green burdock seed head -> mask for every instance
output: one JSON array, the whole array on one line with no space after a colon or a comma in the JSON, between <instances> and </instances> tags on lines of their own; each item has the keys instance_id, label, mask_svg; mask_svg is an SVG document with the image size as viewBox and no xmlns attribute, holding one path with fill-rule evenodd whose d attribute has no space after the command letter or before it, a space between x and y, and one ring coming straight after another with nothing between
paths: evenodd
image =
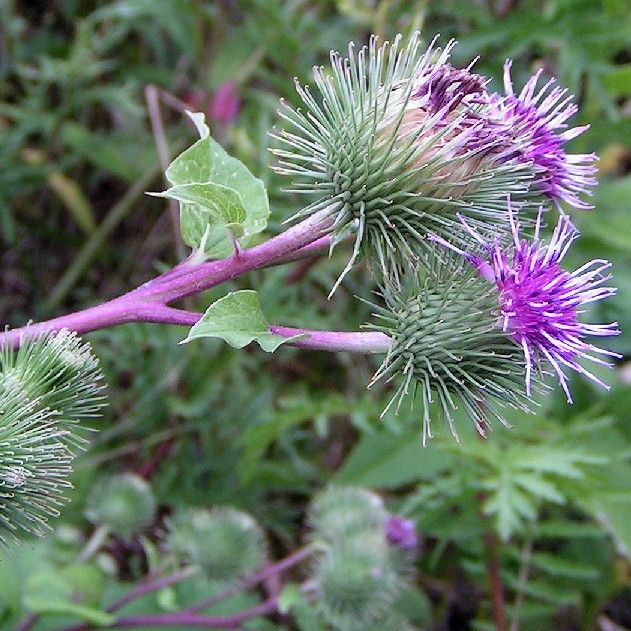
<instances>
[{"instance_id":1,"label":"green burdock seed head","mask_svg":"<svg viewBox=\"0 0 631 631\"><path fill-rule=\"evenodd\" d=\"M455 69L448 62L454 41L441 50L432 42L426 50L416 32L405 46L398 35L393 42L379 45L375 36L357 53L351 43L347 59L332 51L330 69L314 68L314 80L319 95L315 97L307 86L296 85L305 111L283 103L279 112L285 128L273 134L281 146L274 151L279 159L276 171L294 177L294 191L311 194L315 199L296 216L306 216L327 208L333 221L333 246L354 233L354 251L338 283L360 254L365 254L368 262L383 272L393 272L410 262L426 263L434 258L436 246L425 238L430 232L463 247L471 239L459 222L458 214L484 233L508 234L509 228L505 202L507 193L519 204L530 205L541 199L541 191L531 191L531 181L535 173L531 163L514 159L515 149L506 145L504 135L497 132L500 124L488 116L487 79L466 69Z\"/></svg>"},{"instance_id":2,"label":"green burdock seed head","mask_svg":"<svg viewBox=\"0 0 631 631\"><path fill-rule=\"evenodd\" d=\"M56 417L60 428L66 430L65 438L72 447L84 447L86 443L85 435L88 430L80 421L98 416L105 403L103 379L97 360L88 343L84 342L73 332L63 330L55 333L47 333L24 342L17 351L10 347L3 347L0 351L0 387L8 388L27 401L36 401L39 408L48 408Z\"/></svg>"},{"instance_id":3,"label":"green burdock seed head","mask_svg":"<svg viewBox=\"0 0 631 631\"><path fill-rule=\"evenodd\" d=\"M310 507L308 520L313 530L312 538L332 543L336 543L354 539L358 534L371 530L382 532L388 515L382 500L378 495L362 488L338 486L333 485L315 497Z\"/></svg>"},{"instance_id":4,"label":"green burdock seed head","mask_svg":"<svg viewBox=\"0 0 631 631\"><path fill-rule=\"evenodd\" d=\"M264 533L254 519L246 513L230 507L217 507L210 510L203 509L183 511L174 515L170 520L169 527L168 548L185 562L200 566L209 579L229 583L239 580L262 566L267 556L267 546Z\"/></svg>"},{"instance_id":5,"label":"green burdock seed head","mask_svg":"<svg viewBox=\"0 0 631 631\"><path fill-rule=\"evenodd\" d=\"M0 543L6 543L9 538L17 540L20 532L42 536L52 531L46 520L50 517L59 515L59 507L67 501L64 494L71 486L68 477L71 472L72 454L64 443L64 432L59 429L55 417L50 410L38 409L37 402L25 402L10 389L0 391Z\"/></svg>"},{"instance_id":6,"label":"green burdock seed head","mask_svg":"<svg viewBox=\"0 0 631 631\"><path fill-rule=\"evenodd\" d=\"M105 477L97 481L89 494L85 513L87 518L95 525L107 527L111 532L125 538L130 538L142 532L154 521L156 510L156 501L150 486L143 478L131 473L125 473Z\"/></svg>"},{"instance_id":7,"label":"green burdock seed head","mask_svg":"<svg viewBox=\"0 0 631 631\"><path fill-rule=\"evenodd\" d=\"M95 417L104 405L102 378L97 361L87 343L83 343L73 332L61 331L23 340L18 351L6 346L0 349L0 541L4 542L9 534L16 539L20 531L41 535L51 531L46 522L48 517L58 515L58 507L67 501L63 494L71 485L69 479L74 448L85 446L86 442L80 422L86 417Z\"/></svg>"},{"instance_id":8,"label":"green burdock seed head","mask_svg":"<svg viewBox=\"0 0 631 631\"><path fill-rule=\"evenodd\" d=\"M453 435L457 438L452 412L462 405L483 436L490 414L506 424L496 404L527 410L529 401L524 390L525 364L519 348L502 327L496 290L474 269L447 256L442 260L437 260L430 270L409 274L401 287L387 284L382 288L383 306L373 305L379 324L368 324L369 328L387 333L393 340L384 360L371 382L397 380L396 390L384 412L396 403L398 409L406 395L410 395L413 401L418 391L423 402L423 443L431 436L430 406L435 401L449 423Z\"/></svg>"},{"instance_id":9,"label":"green burdock seed head","mask_svg":"<svg viewBox=\"0 0 631 631\"><path fill-rule=\"evenodd\" d=\"M314 582L318 588L318 606L324 618L335 628L349 631L365 629L371 624L380 619L392 604L401 585L401 581L391 564L385 546L377 544L368 538L363 537L344 546L340 546L324 554L319 561L314 573Z\"/></svg>"}]
</instances>

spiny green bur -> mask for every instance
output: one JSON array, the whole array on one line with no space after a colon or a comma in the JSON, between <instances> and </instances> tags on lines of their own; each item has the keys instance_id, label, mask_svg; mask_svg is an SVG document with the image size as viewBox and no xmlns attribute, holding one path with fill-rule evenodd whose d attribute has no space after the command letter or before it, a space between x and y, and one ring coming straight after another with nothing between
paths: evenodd
<instances>
[{"instance_id":1,"label":"spiny green bur","mask_svg":"<svg viewBox=\"0 0 631 631\"><path fill-rule=\"evenodd\" d=\"M240 579L261 567L267 555L267 546L264 533L254 519L246 513L230 507L216 507L209 510L203 509L185 511L178 513L170 520L168 546L171 551L185 562L200 566L208 579L227 583L231 583Z\"/></svg>"}]
</instances>

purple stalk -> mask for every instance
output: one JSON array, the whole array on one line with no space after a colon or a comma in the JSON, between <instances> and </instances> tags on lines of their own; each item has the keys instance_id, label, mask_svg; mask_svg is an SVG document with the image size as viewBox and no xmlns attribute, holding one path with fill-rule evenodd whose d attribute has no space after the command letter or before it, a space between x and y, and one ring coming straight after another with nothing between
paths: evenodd
<instances>
[{"instance_id":1,"label":"purple stalk","mask_svg":"<svg viewBox=\"0 0 631 631\"><path fill-rule=\"evenodd\" d=\"M325 209L262 244L246 250L225 259L196 264L186 261L126 294L102 304L43 322L0 333L0 343L18 346L24 337L32 337L44 332L66 328L80 334L129 322L158 322L191 326L200 316L168 307L167 303L186 297L240 276L246 272L311 256L326 248L330 242L330 237L325 234L330 224L330 210Z\"/></svg>"},{"instance_id":2,"label":"purple stalk","mask_svg":"<svg viewBox=\"0 0 631 631\"><path fill-rule=\"evenodd\" d=\"M142 627L155 628L165 626L183 626L203 628L211 628L232 629L239 628L243 622L261 616L268 615L275 612L278 606L278 597L273 597L255 606L240 612L230 615L219 616L203 615L183 611L174 613L152 614L122 617L107 628L133 628Z\"/></svg>"},{"instance_id":3,"label":"purple stalk","mask_svg":"<svg viewBox=\"0 0 631 631\"><path fill-rule=\"evenodd\" d=\"M204 601L179 613L188 615L195 614L244 590L252 588L263 581L292 567L303 561L316 551L316 546L308 545L296 551L280 561L268 565L243 581ZM130 603L154 592L187 579L198 573L199 569L193 566L188 566L169 575L158 578L148 578L130 591L105 610L110 613L115 612ZM87 622L63 628L63 631L88 631L92 626ZM270 607L265 602L253 609L247 610L248 616L253 617L252 612L258 611L261 606ZM194 624L191 626L220 626L216 624ZM207 623L209 619L216 621L217 617L203 616ZM243 615L247 612L243 612L235 616ZM128 626L140 626L138 623ZM226 617L221 617L222 622ZM120 626L117 622L114 626ZM263 615L259 613L254 615Z\"/></svg>"},{"instance_id":4,"label":"purple stalk","mask_svg":"<svg viewBox=\"0 0 631 631\"><path fill-rule=\"evenodd\" d=\"M298 550L280 561L268 565L259 572L247 578L243 581L225 590L186 610L188 612L197 613L242 591L253 587L273 576L282 572L298 564L313 554L316 550L315 545L308 545Z\"/></svg>"},{"instance_id":5,"label":"purple stalk","mask_svg":"<svg viewBox=\"0 0 631 631\"><path fill-rule=\"evenodd\" d=\"M147 580L141 583L106 609L107 612L111 613L120 609L129 603L153 592L158 591L187 579L199 573L199 568L193 566L189 566L175 572L173 574L152 580ZM77 627L73 627L74 631L79 631L80 629L89 628L89 625L85 626L81 625Z\"/></svg>"},{"instance_id":6,"label":"purple stalk","mask_svg":"<svg viewBox=\"0 0 631 631\"><path fill-rule=\"evenodd\" d=\"M270 332L286 337L303 334L307 337L303 339L292 341L291 345L300 348L315 350L324 350L333 352L340 351L363 353L386 353L391 345L391 339L388 335L378 332L351 332L317 331L278 326L270 326Z\"/></svg>"}]
</instances>

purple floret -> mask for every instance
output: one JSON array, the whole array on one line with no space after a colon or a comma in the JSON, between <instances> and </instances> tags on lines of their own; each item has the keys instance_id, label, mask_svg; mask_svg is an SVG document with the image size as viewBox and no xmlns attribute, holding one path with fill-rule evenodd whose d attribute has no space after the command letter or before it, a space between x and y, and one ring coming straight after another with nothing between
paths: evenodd
<instances>
[{"instance_id":1,"label":"purple floret","mask_svg":"<svg viewBox=\"0 0 631 631\"><path fill-rule=\"evenodd\" d=\"M414 522L397 516L390 516L386 523L386 538L391 545L395 546L407 551L412 551L417 549L419 543L417 534L415 528Z\"/></svg>"},{"instance_id":2,"label":"purple floret","mask_svg":"<svg viewBox=\"0 0 631 631\"><path fill-rule=\"evenodd\" d=\"M588 125L568 129L567 120L579 110L567 90L555 85L555 79L548 80L540 89L536 90L541 74L541 70L531 77L519 94L515 94L510 73L511 61L507 60L504 66L504 78L505 96L493 95L490 100L489 113L490 118L506 125L505 132L511 136L514 149L510 159L533 164L538 173L535 184L558 205L562 200L575 208L590 209L591 205L580 199L581 194L591 195L591 189L596 183L595 174L597 170L594 163L597 159L596 154L568 154L563 145L588 129Z\"/></svg>"},{"instance_id":3,"label":"purple floret","mask_svg":"<svg viewBox=\"0 0 631 631\"><path fill-rule=\"evenodd\" d=\"M533 242L521 238L509 199L508 211L515 246L507 250L497 239L491 244L484 241L480 235L465 223L466 229L484 248L489 256L486 260L457 249L440 238L431 237L437 242L458 252L477 268L482 276L497 286L502 328L523 348L526 366L526 391L530 397L532 372L538 360L547 360L556 373L570 403L572 399L563 367L568 367L604 387L609 387L581 365L580 360L589 360L602 365L611 365L597 355L620 357L617 353L597 347L585 341L586 336L610 336L619 334L617 323L605 324L591 324L580 322L578 318L583 305L601 300L616 293L616 288L601 286L611 277L602 273L612 266L608 261L601 259L592 260L573 272L562 269L560 263L578 234L567 215L561 215L549 243L545 244L540 240L542 210L538 215Z\"/></svg>"}]
</instances>

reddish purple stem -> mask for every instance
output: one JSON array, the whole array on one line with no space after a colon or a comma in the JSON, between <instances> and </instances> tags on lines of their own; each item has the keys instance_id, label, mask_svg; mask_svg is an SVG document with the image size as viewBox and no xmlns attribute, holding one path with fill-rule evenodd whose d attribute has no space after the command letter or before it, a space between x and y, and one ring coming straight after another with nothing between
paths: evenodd
<instances>
[{"instance_id":1,"label":"reddish purple stem","mask_svg":"<svg viewBox=\"0 0 631 631\"><path fill-rule=\"evenodd\" d=\"M278 605L278 597L274 597L255 606L240 612L231 615L219 616L203 615L184 611L172 613L139 615L120 618L108 628L133 628L142 627L155 628L165 626L183 626L205 628L236 629L244 622L253 618L270 614L276 612Z\"/></svg>"},{"instance_id":2,"label":"reddish purple stem","mask_svg":"<svg viewBox=\"0 0 631 631\"><path fill-rule=\"evenodd\" d=\"M18 346L25 337L33 337L43 332L67 329L82 333L130 322L164 323L191 327L200 319L201 314L170 307L168 303L191 295L240 276L249 271L305 258L319 253L330 245L330 236L325 234L331 222L330 211L325 209L284 232L255 247L239 252L225 259L194 264L190 259L124 295L97 306L42 322L0 333L0 343ZM314 331L276 326L270 328L271 332L286 337L302 334L305 338L290 342L293 346L310 349L367 353L386 352L390 344L390 338L379 332L342 332Z\"/></svg>"}]
</instances>

